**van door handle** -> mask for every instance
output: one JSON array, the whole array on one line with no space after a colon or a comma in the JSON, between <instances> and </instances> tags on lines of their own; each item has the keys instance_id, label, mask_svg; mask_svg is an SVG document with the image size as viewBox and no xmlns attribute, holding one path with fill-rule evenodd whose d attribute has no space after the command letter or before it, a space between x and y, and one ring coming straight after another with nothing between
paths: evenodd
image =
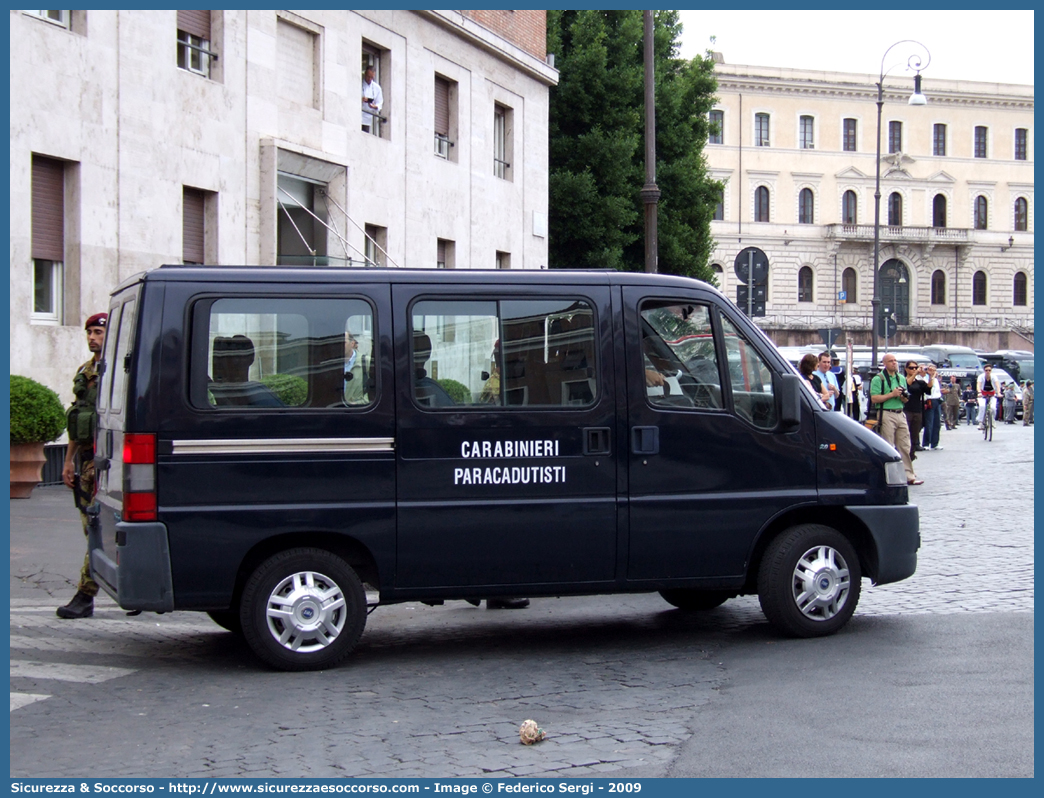
<instances>
[{"instance_id":1,"label":"van door handle","mask_svg":"<svg viewBox=\"0 0 1044 798\"><path fill-rule=\"evenodd\" d=\"M631 437L632 453L638 455L659 454L659 431L658 427L652 426L637 426L631 428Z\"/></svg>"},{"instance_id":2,"label":"van door handle","mask_svg":"<svg viewBox=\"0 0 1044 798\"><path fill-rule=\"evenodd\" d=\"M610 432L609 428L603 427L597 428L584 428L583 433L583 455L606 455L610 454Z\"/></svg>"}]
</instances>

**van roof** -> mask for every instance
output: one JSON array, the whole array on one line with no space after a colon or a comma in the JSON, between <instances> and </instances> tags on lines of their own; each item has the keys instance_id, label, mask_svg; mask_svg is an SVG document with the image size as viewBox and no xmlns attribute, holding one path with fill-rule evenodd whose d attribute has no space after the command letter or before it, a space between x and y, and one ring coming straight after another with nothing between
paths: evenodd
<instances>
[{"instance_id":1,"label":"van roof","mask_svg":"<svg viewBox=\"0 0 1044 798\"><path fill-rule=\"evenodd\" d=\"M543 285L660 285L666 288L701 288L721 294L713 285L693 278L675 275L622 272L610 270L524 269L513 270L473 269L448 270L436 269L354 268L295 266L215 266L170 264L137 274L121 283L117 290L139 282L167 281L178 282L203 282L347 283L438 283L522 285L538 284Z\"/></svg>"}]
</instances>

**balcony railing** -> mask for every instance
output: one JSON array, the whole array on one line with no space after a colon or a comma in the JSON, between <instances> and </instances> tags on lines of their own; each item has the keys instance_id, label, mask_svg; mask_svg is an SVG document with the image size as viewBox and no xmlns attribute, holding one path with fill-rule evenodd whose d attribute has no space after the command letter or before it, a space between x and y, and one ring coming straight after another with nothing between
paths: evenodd
<instances>
[{"instance_id":1,"label":"balcony railing","mask_svg":"<svg viewBox=\"0 0 1044 798\"><path fill-rule=\"evenodd\" d=\"M909 324L900 325L900 329L951 329L1016 330L1024 335L1032 335L1034 324L1033 315L980 317L961 315L955 322L951 310L949 315L911 317ZM798 329L818 329L824 327L840 327L846 329L870 329L872 314L848 312L828 313L782 313L770 314L754 320L760 327L776 327Z\"/></svg>"},{"instance_id":2,"label":"balcony railing","mask_svg":"<svg viewBox=\"0 0 1044 798\"><path fill-rule=\"evenodd\" d=\"M880 239L886 241L956 243L967 243L969 230L965 228L924 227L881 225ZM825 226L827 238L854 241L872 241L874 237L874 224L831 224Z\"/></svg>"}]
</instances>

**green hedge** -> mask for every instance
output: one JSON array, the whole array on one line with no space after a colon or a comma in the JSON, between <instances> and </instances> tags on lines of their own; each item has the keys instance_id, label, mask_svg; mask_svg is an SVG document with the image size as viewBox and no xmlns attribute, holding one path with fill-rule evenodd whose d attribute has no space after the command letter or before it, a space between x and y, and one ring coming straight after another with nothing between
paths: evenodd
<instances>
[{"instance_id":1,"label":"green hedge","mask_svg":"<svg viewBox=\"0 0 1044 798\"><path fill-rule=\"evenodd\" d=\"M273 392L287 407L294 407L302 405L306 401L308 394L308 386L306 380L295 375L287 374L274 374L262 378L261 382Z\"/></svg>"},{"instance_id":2,"label":"green hedge","mask_svg":"<svg viewBox=\"0 0 1044 798\"><path fill-rule=\"evenodd\" d=\"M463 384L455 380L446 378L436 381L457 404L472 404L472 395L470 390Z\"/></svg>"},{"instance_id":3,"label":"green hedge","mask_svg":"<svg viewBox=\"0 0 1044 798\"><path fill-rule=\"evenodd\" d=\"M66 417L63 405L57 394L49 388L27 377L16 375L10 375L10 426L11 444L55 441L66 429Z\"/></svg>"}]
</instances>

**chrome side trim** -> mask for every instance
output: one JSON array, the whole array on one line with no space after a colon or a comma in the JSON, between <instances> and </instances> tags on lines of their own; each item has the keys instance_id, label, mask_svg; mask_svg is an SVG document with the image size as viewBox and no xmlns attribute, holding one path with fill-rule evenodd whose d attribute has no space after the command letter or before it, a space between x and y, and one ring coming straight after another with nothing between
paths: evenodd
<instances>
[{"instance_id":1,"label":"chrome side trim","mask_svg":"<svg viewBox=\"0 0 1044 798\"><path fill-rule=\"evenodd\" d=\"M225 439L179 440L173 441L173 455L222 454L278 454L301 453L355 453L394 452L394 438L292 438L290 439Z\"/></svg>"}]
</instances>

